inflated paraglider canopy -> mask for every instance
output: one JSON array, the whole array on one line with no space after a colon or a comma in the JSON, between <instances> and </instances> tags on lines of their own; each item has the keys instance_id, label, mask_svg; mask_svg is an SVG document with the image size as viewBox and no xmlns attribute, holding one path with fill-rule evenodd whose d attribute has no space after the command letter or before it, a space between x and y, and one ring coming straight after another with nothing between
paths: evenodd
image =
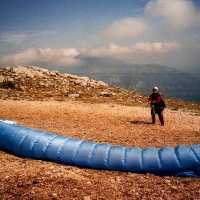
<instances>
[{"instance_id":1,"label":"inflated paraglider canopy","mask_svg":"<svg viewBox=\"0 0 200 200\"><path fill-rule=\"evenodd\" d=\"M174 148L164 147L159 149L151 148L142 149L140 148L128 148L121 146L112 146L108 144L100 144L92 142L80 140L68 137L65 137L50 133L39 131L21 126L17 126L15 122L0 120L0 150L12 153L22 157L45 160L52 161L68 165L73 165L90 168L114 170L143 173L151 173L159 175L187 176L194 177L200 177L200 144L189 146L178 146Z\"/></svg>"}]
</instances>

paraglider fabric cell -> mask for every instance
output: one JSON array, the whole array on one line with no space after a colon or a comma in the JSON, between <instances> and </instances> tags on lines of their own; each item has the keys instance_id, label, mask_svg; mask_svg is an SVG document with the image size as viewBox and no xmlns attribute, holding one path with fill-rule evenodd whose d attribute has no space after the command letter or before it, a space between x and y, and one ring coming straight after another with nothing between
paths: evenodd
<instances>
[{"instance_id":1,"label":"paraglider fabric cell","mask_svg":"<svg viewBox=\"0 0 200 200\"><path fill-rule=\"evenodd\" d=\"M128 148L121 146L114 146L104 143L100 144L92 142L61 136L54 134L40 131L16 125L14 122L0 120L0 150L2 150L23 157L51 161L67 165L72 165L82 167L100 169L113 170L143 173L150 173L158 175L167 175L189 177L200 177L200 144L189 146L178 146L174 148L164 147L159 149L153 148L148 148L144 149L138 148Z\"/></svg>"}]
</instances>

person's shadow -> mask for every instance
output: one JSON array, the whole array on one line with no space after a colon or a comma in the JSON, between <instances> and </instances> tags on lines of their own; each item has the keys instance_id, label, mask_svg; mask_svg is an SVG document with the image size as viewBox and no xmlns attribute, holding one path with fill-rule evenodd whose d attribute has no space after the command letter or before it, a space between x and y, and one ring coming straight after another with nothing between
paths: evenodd
<instances>
[{"instance_id":1,"label":"person's shadow","mask_svg":"<svg viewBox=\"0 0 200 200\"><path fill-rule=\"evenodd\" d=\"M135 121L130 121L131 124L139 125L142 124L152 124L152 123L144 121L134 120Z\"/></svg>"}]
</instances>

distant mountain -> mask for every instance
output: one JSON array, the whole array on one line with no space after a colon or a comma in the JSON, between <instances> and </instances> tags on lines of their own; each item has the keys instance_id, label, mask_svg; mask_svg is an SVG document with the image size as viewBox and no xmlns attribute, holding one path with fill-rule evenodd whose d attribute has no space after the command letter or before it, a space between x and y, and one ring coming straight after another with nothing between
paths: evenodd
<instances>
[{"instance_id":1,"label":"distant mountain","mask_svg":"<svg viewBox=\"0 0 200 200\"><path fill-rule=\"evenodd\" d=\"M200 102L200 78L197 77L189 73L183 72L172 68L161 66L157 64L140 65L138 64L129 64L125 62L120 61L116 59L104 58L81 57L77 58L83 61L84 65L80 67L59 68L59 72L75 74L81 76L86 76L96 80L100 80L105 82L111 85L146 94L149 94L151 91L153 86L158 86L160 91L168 98L174 98L197 102Z\"/></svg>"}]
</instances>

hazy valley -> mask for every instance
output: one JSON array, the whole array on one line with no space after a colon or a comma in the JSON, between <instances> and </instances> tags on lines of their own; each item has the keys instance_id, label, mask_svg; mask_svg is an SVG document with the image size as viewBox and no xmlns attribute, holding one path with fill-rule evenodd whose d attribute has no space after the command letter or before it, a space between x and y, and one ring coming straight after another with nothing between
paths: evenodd
<instances>
[{"instance_id":1,"label":"hazy valley","mask_svg":"<svg viewBox=\"0 0 200 200\"><path fill-rule=\"evenodd\" d=\"M80 57L84 64L83 66L79 67L57 68L60 72L64 72L74 74L81 76L86 76L96 80L101 80L108 84L130 90L145 94L150 94L152 86L158 86L160 90L168 98L174 98L197 102L200 102L200 78L198 73L192 74L181 71L171 68L155 64L143 65L134 65L123 62L115 59L105 58Z\"/></svg>"}]
</instances>

